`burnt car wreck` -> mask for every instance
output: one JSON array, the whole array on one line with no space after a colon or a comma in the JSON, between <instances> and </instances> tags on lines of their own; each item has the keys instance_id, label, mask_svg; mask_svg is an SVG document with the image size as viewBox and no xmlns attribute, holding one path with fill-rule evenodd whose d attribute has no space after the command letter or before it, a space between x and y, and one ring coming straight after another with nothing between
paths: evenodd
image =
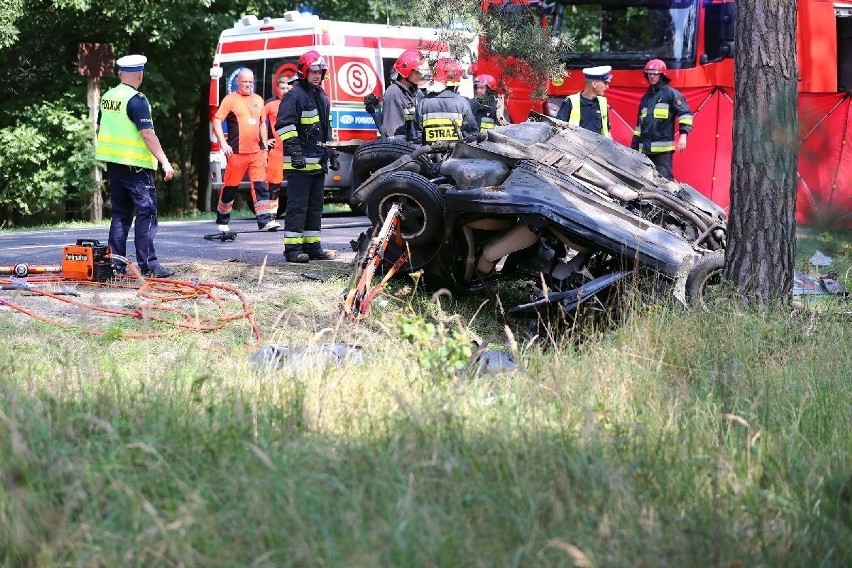
<instances>
[{"instance_id":1,"label":"burnt car wreck","mask_svg":"<svg viewBox=\"0 0 852 568\"><path fill-rule=\"evenodd\" d=\"M652 277L656 288L684 303L703 303L706 292L720 280L726 237L726 215L722 209L688 185L669 181L658 175L652 163L642 155L598 134L539 115L536 121L494 128L473 142L408 148L395 141L375 142L356 151L355 168L359 168L358 153L370 156L370 165L360 162L360 171L369 171L353 194L353 207L363 208L374 225L372 237L363 234L357 245L356 268L360 274L374 261L377 270L393 273L421 270L429 286L470 291L482 290L494 281L523 280L537 286L531 301L510 307L508 314L535 317L558 306L563 313L574 311L581 303L602 293L629 274ZM353 317L366 313L373 295L368 288L371 275L350 292L344 310ZM374 168L383 148L387 149L384 167Z\"/></svg>"}]
</instances>

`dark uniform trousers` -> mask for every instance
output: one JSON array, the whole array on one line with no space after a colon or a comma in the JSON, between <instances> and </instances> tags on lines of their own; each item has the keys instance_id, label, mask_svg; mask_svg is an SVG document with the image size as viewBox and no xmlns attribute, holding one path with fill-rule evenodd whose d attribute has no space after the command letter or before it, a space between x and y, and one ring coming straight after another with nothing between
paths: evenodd
<instances>
[{"instance_id":1,"label":"dark uniform trousers","mask_svg":"<svg viewBox=\"0 0 852 568\"><path fill-rule=\"evenodd\" d=\"M292 254L302 251L308 253L321 250L321 245L319 236L321 231L325 176L322 172L315 174L305 174L295 170L287 170L287 206L285 214L285 233L304 233L304 239L301 246L285 245L285 253Z\"/></svg>"},{"instance_id":2,"label":"dark uniform trousers","mask_svg":"<svg viewBox=\"0 0 852 568\"><path fill-rule=\"evenodd\" d=\"M136 254L136 263L142 271L153 270L159 266L153 243L158 227L156 187L155 189L153 170L109 162L107 168L111 201L111 221L108 242L112 253L126 257L126 243L135 212L135 225L134 242Z\"/></svg>"},{"instance_id":3,"label":"dark uniform trousers","mask_svg":"<svg viewBox=\"0 0 852 568\"><path fill-rule=\"evenodd\" d=\"M671 181L675 181L673 173L673 152L665 152L661 153L651 153L646 155L655 166L659 174L663 177Z\"/></svg>"}]
</instances>

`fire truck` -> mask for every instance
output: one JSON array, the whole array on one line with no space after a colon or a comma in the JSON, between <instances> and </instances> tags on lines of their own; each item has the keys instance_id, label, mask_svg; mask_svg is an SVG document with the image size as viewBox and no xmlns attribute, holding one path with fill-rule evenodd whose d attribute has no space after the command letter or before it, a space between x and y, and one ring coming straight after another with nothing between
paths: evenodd
<instances>
[{"instance_id":1,"label":"fire truck","mask_svg":"<svg viewBox=\"0 0 852 568\"><path fill-rule=\"evenodd\" d=\"M558 0L543 2L532 0L485 0L482 8L494 11L533 10L555 36L567 32L575 41L566 61L567 75L550 80L547 100L532 100L533 87L516 78L503 75L502 69L523 64L510 55L491 51L486 37L481 40L478 72L487 72L501 79L507 90L507 107L514 122L524 120L531 109L554 115L562 98L583 89L582 68L611 64L614 77L606 96L609 102L613 137L629 146L637 117L639 101L647 86L643 73L644 64L653 57L665 61L672 86L683 93L694 113L694 125L686 151L673 160L676 179L690 184L724 208L729 206L734 88L734 34L736 0ZM852 228L852 24L852 1L798 0L799 113L800 124L797 208L797 222L841 228Z\"/></svg>"},{"instance_id":2,"label":"fire truck","mask_svg":"<svg viewBox=\"0 0 852 568\"><path fill-rule=\"evenodd\" d=\"M236 76L241 68L252 69L256 81L255 92L267 100L275 96L274 88L278 77L295 75L298 57L313 48L324 55L330 67L323 86L330 99L331 107L330 118L334 141L376 140L377 132L373 117L365 111L363 98L370 93L381 96L389 82L391 69L398 56L407 48L419 49L434 60L447 53L446 43L439 41L436 29L321 20L317 15L288 10L279 18L244 16L231 27L221 33L210 70L209 103L210 137L210 203L215 205L222 183L226 162L212 129L213 118L222 98L236 88ZM326 181L326 200L332 202L348 202L353 186L350 154L340 153L341 169L327 173ZM287 203L283 198L279 206L279 213ZM248 189L247 181L242 189Z\"/></svg>"}]
</instances>

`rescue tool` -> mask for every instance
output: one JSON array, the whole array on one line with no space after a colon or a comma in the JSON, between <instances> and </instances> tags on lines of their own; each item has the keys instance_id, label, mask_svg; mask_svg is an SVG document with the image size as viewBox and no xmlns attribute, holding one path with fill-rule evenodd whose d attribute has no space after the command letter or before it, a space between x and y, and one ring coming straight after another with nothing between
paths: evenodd
<instances>
[{"instance_id":1,"label":"rescue tool","mask_svg":"<svg viewBox=\"0 0 852 568\"><path fill-rule=\"evenodd\" d=\"M399 203L394 203L389 209L381 226L377 226L365 252L358 263L353 278L354 285L347 293L344 300L343 309L344 314L352 321L357 321L368 314L371 302L385 284L408 260L408 253L402 240L401 223L401 207ZM403 251L379 283L371 288L371 284L377 268L385 261L385 252L394 235L397 246Z\"/></svg>"},{"instance_id":2,"label":"rescue tool","mask_svg":"<svg viewBox=\"0 0 852 568\"><path fill-rule=\"evenodd\" d=\"M0 266L0 275L8 275L18 278L25 278L32 275L40 275L53 274L60 275L62 279L103 282L113 278L112 259L111 248L107 245L101 244L98 240L88 239L78 239L75 245L65 245L61 265L30 265L26 263L20 263L9 266Z\"/></svg>"},{"instance_id":3,"label":"rescue tool","mask_svg":"<svg viewBox=\"0 0 852 568\"><path fill-rule=\"evenodd\" d=\"M204 234L203 239L210 241L219 241L224 242L236 240L238 234L255 233L269 233L273 231L259 229L257 230L229 231L218 231L214 233Z\"/></svg>"}]
</instances>

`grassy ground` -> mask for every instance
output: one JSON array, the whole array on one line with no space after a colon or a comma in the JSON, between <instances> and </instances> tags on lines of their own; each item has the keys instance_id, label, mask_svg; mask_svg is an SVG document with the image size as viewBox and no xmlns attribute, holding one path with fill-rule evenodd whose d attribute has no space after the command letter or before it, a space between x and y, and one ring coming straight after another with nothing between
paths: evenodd
<instances>
[{"instance_id":1,"label":"grassy ground","mask_svg":"<svg viewBox=\"0 0 852 568\"><path fill-rule=\"evenodd\" d=\"M592 330L581 341L562 334L540 342L525 341L522 328L505 321L493 299L442 299L438 305L400 281L379 299L385 307L357 325L340 320L335 308L348 279L344 268L327 266L320 282L303 282L285 268L217 274L249 295L266 343L295 347L326 342L360 346L363 360L339 366L318 364L252 372L249 325L240 320L212 334L186 333L170 340L98 338L0 314L0 566L813 566L852 566L852 328L847 317L830 311L756 314L732 310L706 314L636 304L616 328ZM473 336L511 353L520 366L515 373L486 374L464 369ZM803 244L835 257L838 267L852 267L852 250L846 236L803 235ZM802 266L814 251L801 247Z\"/></svg>"}]
</instances>

